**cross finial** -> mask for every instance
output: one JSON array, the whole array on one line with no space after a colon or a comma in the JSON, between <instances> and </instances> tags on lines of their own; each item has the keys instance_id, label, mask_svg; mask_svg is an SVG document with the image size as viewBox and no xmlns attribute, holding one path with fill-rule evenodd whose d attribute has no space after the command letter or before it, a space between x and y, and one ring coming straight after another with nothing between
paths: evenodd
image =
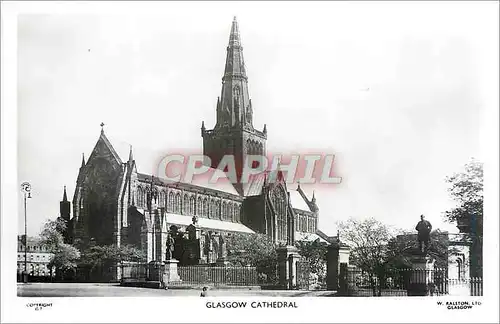
<instances>
[{"instance_id":1,"label":"cross finial","mask_svg":"<svg viewBox=\"0 0 500 324\"><path fill-rule=\"evenodd\" d=\"M101 132L103 132L103 128L105 125L102 121L100 125L101 127Z\"/></svg>"}]
</instances>

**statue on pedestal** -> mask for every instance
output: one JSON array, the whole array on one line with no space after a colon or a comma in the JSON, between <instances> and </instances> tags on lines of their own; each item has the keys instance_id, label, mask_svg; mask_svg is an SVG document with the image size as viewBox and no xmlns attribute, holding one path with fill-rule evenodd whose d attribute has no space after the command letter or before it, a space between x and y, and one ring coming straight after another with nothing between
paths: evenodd
<instances>
[{"instance_id":1,"label":"statue on pedestal","mask_svg":"<svg viewBox=\"0 0 500 324\"><path fill-rule=\"evenodd\" d=\"M420 215L421 219L417 224L415 228L417 230L418 234L419 251L423 253L426 253L428 249L430 240L430 233L432 229L432 226L430 222L426 220L424 215Z\"/></svg>"},{"instance_id":2,"label":"statue on pedestal","mask_svg":"<svg viewBox=\"0 0 500 324\"><path fill-rule=\"evenodd\" d=\"M186 229L186 230L188 234L188 238L190 241L194 241L198 238L197 235L197 228L198 218L197 216L193 216L192 219L192 224L189 225Z\"/></svg>"},{"instance_id":3,"label":"statue on pedestal","mask_svg":"<svg viewBox=\"0 0 500 324\"><path fill-rule=\"evenodd\" d=\"M220 254L219 258L224 259L228 256L227 255L226 243L222 234L220 234L219 238L219 242Z\"/></svg>"},{"instance_id":4,"label":"statue on pedestal","mask_svg":"<svg viewBox=\"0 0 500 324\"><path fill-rule=\"evenodd\" d=\"M175 242L171 234L168 234L166 241L166 260L170 260L173 258L174 246Z\"/></svg>"}]
</instances>

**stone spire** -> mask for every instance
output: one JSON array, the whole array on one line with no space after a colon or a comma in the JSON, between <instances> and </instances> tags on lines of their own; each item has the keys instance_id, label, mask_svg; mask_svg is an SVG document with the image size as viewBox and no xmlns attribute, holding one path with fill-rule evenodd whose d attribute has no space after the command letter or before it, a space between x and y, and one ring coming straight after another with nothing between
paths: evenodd
<instances>
[{"instance_id":1,"label":"stone spire","mask_svg":"<svg viewBox=\"0 0 500 324\"><path fill-rule=\"evenodd\" d=\"M66 187L65 185L64 187L63 198L60 202L60 216L63 220L68 221L70 220L70 203L67 198ZM69 242L69 233L68 228L63 234L64 238L64 242L67 243Z\"/></svg>"},{"instance_id":2,"label":"stone spire","mask_svg":"<svg viewBox=\"0 0 500 324\"><path fill-rule=\"evenodd\" d=\"M204 134L206 130L206 128L204 122L205 121L202 121L201 130L202 138Z\"/></svg>"},{"instance_id":3,"label":"stone spire","mask_svg":"<svg viewBox=\"0 0 500 324\"><path fill-rule=\"evenodd\" d=\"M68 201L67 197L66 186L64 186L63 200L61 201L66 202Z\"/></svg>"},{"instance_id":4,"label":"stone spire","mask_svg":"<svg viewBox=\"0 0 500 324\"><path fill-rule=\"evenodd\" d=\"M129 154L129 159L127 160L132 161L133 161L133 156L132 145L130 145Z\"/></svg>"},{"instance_id":5,"label":"stone spire","mask_svg":"<svg viewBox=\"0 0 500 324\"><path fill-rule=\"evenodd\" d=\"M252 125L252 110L248 90L247 78L240 37L238 23L234 16L230 33L229 42L227 48L227 54L223 79L223 84L220 99L217 104L218 119L216 123L220 126L241 126Z\"/></svg>"}]
</instances>

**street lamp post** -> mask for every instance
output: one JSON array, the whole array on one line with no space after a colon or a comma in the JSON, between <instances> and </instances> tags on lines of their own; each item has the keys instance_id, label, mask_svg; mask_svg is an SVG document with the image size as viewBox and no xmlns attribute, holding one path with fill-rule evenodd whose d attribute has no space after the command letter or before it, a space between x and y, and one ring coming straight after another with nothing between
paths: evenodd
<instances>
[{"instance_id":1,"label":"street lamp post","mask_svg":"<svg viewBox=\"0 0 500 324\"><path fill-rule=\"evenodd\" d=\"M27 269L27 198L31 198L31 184L27 182L23 182L21 185L21 189L24 195L24 226L24 263L23 282L28 282L28 279L29 275Z\"/></svg>"},{"instance_id":2,"label":"street lamp post","mask_svg":"<svg viewBox=\"0 0 500 324\"><path fill-rule=\"evenodd\" d=\"M156 261L156 241L155 224L156 226L155 218L153 215L153 202L154 196L153 198L154 184L154 178L152 175L151 179L150 188L150 193L148 199L148 203L149 215L152 225L152 261Z\"/></svg>"}]
</instances>

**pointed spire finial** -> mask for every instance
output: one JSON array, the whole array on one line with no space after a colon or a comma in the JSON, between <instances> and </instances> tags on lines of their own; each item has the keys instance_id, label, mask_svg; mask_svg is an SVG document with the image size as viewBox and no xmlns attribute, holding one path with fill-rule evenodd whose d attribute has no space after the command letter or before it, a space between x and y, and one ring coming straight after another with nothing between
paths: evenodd
<instances>
[{"instance_id":1,"label":"pointed spire finial","mask_svg":"<svg viewBox=\"0 0 500 324\"><path fill-rule=\"evenodd\" d=\"M67 199L66 186L64 186L63 201L63 202L67 202L68 200Z\"/></svg>"},{"instance_id":2,"label":"pointed spire finial","mask_svg":"<svg viewBox=\"0 0 500 324\"><path fill-rule=\"evenodd\" d=\"M231 28L229 43L229 46L239 46L240 44L240 39L239 32L238 23L236 19L236 16L234 16Z\"/></svg>"},{"instance_id":3,"label":"pointed spire finial","mask_svg":"<svg viewBox=\"0 0 500 324\"><path fill-rule=\"evenodd\" d=\"M267 134L267 126L268 125L264 124L263 133L266 134Z\"/></svg>"},{"instance_id":4,"label":"pointed spire finial","mask_svg":"<svg viewBox=\"0 0 500 324\"><path fill-rule=\"evenodd\" d=\"M301 189L300 184L300 180L297 180L297 190L300 190Z\"/></svg>"},{"instance_id":5,"label":"pointed spire finial","mask_svg":"<svg viewBox=\"0 0 500 324\"><path fill-rule=\"evenodd\" d=\"M313 189L313 193L312 200L311 199L312 203L315 203L316 201L315 195L315 191Z\"/></svg>"},{"instance_id":6,"label":"pointed spire finial","mask_svg":"<svg viewBox=\"0 0 500 324\"><path fill-rule=\"evenodd\" d=\"M85 166L85 162L84 153L82 153L82 162L81 167L84 167Z\"/></svg>"},{"instance_id":7,"label":"pointed spire finial","mask_svg":"<svg viewBox=\"0 0 500 324\"><path fill-rule=\"evenodd\" d=\"M133 155L132 146L130 143L129 147L130 145L129 152L129 161L133 161Z\"/></svg>"}]
</instances>

